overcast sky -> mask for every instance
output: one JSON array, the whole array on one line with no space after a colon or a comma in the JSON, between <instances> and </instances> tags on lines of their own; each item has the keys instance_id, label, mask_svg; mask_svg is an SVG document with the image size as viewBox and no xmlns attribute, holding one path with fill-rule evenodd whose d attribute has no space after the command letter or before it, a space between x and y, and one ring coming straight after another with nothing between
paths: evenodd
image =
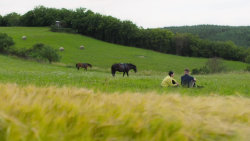
<instances>
[{"instance_id":1,"label":"overcast sky","mask_svg":"<svg viewBox=\"0 0 250 141\"><path fill-rule=\"evenodd\" d=\"M116 17L123 20L130 20L138 25L145 28L154 27L174 26L187 25L208 24L231 25L250 25L250 0L0 0L0 14L4 15L11 12L16 12L22 14L32 9L36 6L41 5L48 7L73 9L83 7L102 14L109 15Z\"/></svg>"}]
</instances>

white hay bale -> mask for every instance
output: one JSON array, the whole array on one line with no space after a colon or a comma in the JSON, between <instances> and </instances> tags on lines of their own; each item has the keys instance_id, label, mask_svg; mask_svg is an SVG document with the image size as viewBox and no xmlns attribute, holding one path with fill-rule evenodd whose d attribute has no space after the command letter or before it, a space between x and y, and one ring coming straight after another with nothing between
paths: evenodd
<instances>
[{"instance_id":1,"label":"white hay bale","mask_svg":"<svg viewBox=\"0 0 250 141\"><path fill-rule=\"evenodd\" d=\"M22 36L22 39L25 40L28 38L26 36Z\"/></svg>"},{"instance_id":2,"label":"white hay bale","mask_svg":"<svg viewBox=\"0 0 250 141\"><path fill-rule=\"evenodd\" d=\"M82 46L81 44L80 49L83 50L84 48L83 44Z\"/></svg>"},{"instance_id":3,"label":"white hay bale","mask_svg":"<svg viewBox=\"0 0 250 141\"><path fill-rule=\"evenodd\" d=\"M60 51L64 51L64 48L62 47L59 48Z\"/></svg>"}]
</instances>

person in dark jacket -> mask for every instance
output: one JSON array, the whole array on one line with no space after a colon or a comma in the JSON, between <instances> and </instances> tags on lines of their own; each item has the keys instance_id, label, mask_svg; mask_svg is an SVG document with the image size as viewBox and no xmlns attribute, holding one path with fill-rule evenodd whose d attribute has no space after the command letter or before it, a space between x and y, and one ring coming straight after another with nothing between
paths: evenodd
<instances>
[{"instance_id":1,"label":"person in dark jacket","mask_svg":"<svg viewBox=\"0 0 250 141\"><path fill-rule=\"evenodd\" d=\"M196 83L196 79L193 77L189 75L189 69L185 69L184 72L184 74L181 78L181 85L185 87L191 88L196 86L195 81Z\"/></svg>"}]
</instances>

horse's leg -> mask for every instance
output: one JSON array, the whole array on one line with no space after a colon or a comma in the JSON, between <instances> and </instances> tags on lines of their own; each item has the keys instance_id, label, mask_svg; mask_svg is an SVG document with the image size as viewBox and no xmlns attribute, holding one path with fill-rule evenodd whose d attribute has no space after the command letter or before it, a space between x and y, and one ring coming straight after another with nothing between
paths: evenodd
<instances>
[{"instance_id":1,"label":"horse's leg","mask_svg":"<svg viewBox=\"0 0 250 141\"><path fill-rule=\"evenodd\" d=\"M127 74L127 78L129 76L128 71L126 72Z\"/></svg>"},{"instance_id":2,"label":"horse's leg","mask_svg":"<svg viewBox=\"0 0 250 141\"><path fill-rule=\"evenodd\" d=\"M125 74L125 73L124 71L123 74L123 78Z\"/></svg>"},{"instance_id":3,"label":"horse's leg","mask_svg":"<svg viewBox=\"0 0 250 141\"><path fill-rule=\"evenodd\" d=\"M76 68L79 70L79 67Z\"/></svg>"},{"instance_id":4,"label":"horse's leg","mask_svg":"<svg viewBox=\"0 0 250 141\"><path fill-rule=\"evenodd\" d=\"M116 71L113 71L112 74L113 77L115 77L115 75Z\"/></svg>"}]
</instances>

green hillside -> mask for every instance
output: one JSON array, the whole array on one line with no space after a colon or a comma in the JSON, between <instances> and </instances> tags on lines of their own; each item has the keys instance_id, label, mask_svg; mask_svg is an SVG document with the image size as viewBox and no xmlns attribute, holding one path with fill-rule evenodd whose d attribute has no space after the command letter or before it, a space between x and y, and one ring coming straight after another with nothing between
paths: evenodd
<instances>
[{"instance_id":1,"label":"green hillside","mask_svg":"<svg viewBox=\"0 0 250 141\"><path fill-rule=\"evenodd\" d=\"M234 61L223 61L230 72L206 75L195 75L198 84L205 88L186 88L182 87L162 88L160 83L170 69L176 71L175 78L179 82L184 68L189 67L190 69L203 66L207 59L176 56L136 48L117 45L104 42L84 36L75 34L57 33L50 32L48 28L40 28L16 27L6 28L0 27L0 32L5 32L14 39L16 48L30 48L33 44L41 42L49 45L57 49L61 46L65 47L65 52L60 52L62 58L61 62L50 64L46 62L39 63L35 61L22 59L15 56L0 55L0 141L29 141L33 140L44 141L86 141L134 140L139 141L145 140L152 141L165 140L186 141L190 140L197 141L203 140L207 141L218 140L245 141L249 140L250 123L249 119L250 89L249 85L250 73L243 71L248 64ZM110 66L115 62L130 62L136 64L138 68L138 73L130 72L130 77L123 78L120 72L113 78L110 72ZM75 69L75 62L88 62L95 66L87 71ZM22 35L27 35L27 40L21 40ZM80 45L84 45L87 49L79 50Z\"/></svg>"},{"instance_id":2,"label":"green hillside","mask_svg":"<svg viewBox=\"0 0 250 141\"><path fill-rule=\"evenodd\" d=\"M228 26L210 25L198 25L196 26L189 26L165 27L165 28L170 30L175 33L189 33L197 35L201 38L215 41L227 41L231 40L232 41L237 45L246 47L250 47L250 26Z\"/></svg>"},{"instance_id":3,"label":"green hillside","mask_svg":"<svg viewBox=\"0 0 250 141\"><path fill-rule=\"evenodd\" d=\"M66 64L70 66L75 66L75 63L80 62L87 62L92 64L93 66L103 70L110 71L110 67L113 63L120 62L128 62L133 63L138 66L139 71L152 71L165 72L170 70L174 70L175 72L182 73L184 68L191 68L189 69L198 68L203 66L207 59L201 58L184 57L172 55L169 55L148 50L141 49L113 44L108 43L84 36L75 34L60 33L50 32L48 28L32 27L0 27L0 32L6 33L13 38L15 43L15 47L21 48L25 47L26 48L32 47L35 43L42 43L47 44L55 48L64 47L65 51L60 53L62 57L61 63ZM246 68L246 64L240 62L230 61L225 61L225 64L229 70L242 70ZM84 45L86 49L82 50L79 49L80 45ZM21 40L23 35L27 36L27 40Z\"/></svg>"},{"instance_id":4,"label":"green hillside","mask_svg":"<svg viewBox=\"0 0 250 141\"><path fill-rule=\"evenodd\" d=\"M55 48L64 47L65 51L59 53L63 56L61 62L53 64L43 63L43 64L32 61L25 60L14 57L0 56L0 82L7 83L9 82L28 85L29 84L34 84L40 86L56 85L59 86L71 86L84 87L104 91L112 92L119 91L127 91L144 92L148 91L171 92L187 93L192 95L199 94L208 94L212 93L225 94L240 94L249 95L248 81L250 76L249 73L243 73L242 71L246 68L247 64L241 62L229 61L224 61L226 68L234 72L230 73L211 75L201 75L195 76L198 80L198 84L206 87L202 90L182 89L184 88L174 89L169 89L165 90L160 87L160 83L167 74L167 71L172 70L176 72L176 78L179 83L180 81L180 77L183 72L183 69L187 67L191 69L203 66L207 59L201 58L194 58L171 55L136 48L117 45L100 41L84 36L74 34L58 33L50 32L48 28L38 28L16 27L14 28L0 28L2 33L4 32L13 37L15 42L16 42L15 47L21 48L22 47L30 48L33 44L41 42L50 45ZM123 78L119 72L116 78L111 77L110 66L116 62L130 62L136 64L138 68L138 73L131 72L130 78ZM94 67L86 72L82 70L77 71L74 64L78 62L90 62ZM83 44L86 49L80 51L79 46ZM22 35L27 35L27 40L21 40Z\"/></svg>"}]
</instances>

